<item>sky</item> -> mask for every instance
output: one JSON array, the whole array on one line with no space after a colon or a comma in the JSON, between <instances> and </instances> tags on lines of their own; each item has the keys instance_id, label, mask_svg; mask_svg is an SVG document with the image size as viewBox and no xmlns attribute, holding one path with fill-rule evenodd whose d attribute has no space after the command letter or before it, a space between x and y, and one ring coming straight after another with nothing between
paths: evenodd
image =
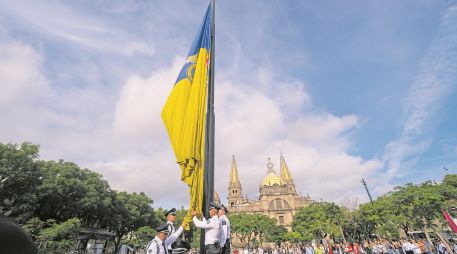
<instances>
[{"instance_id":1,"label":"sky","mask_svg":"<svg viewBox=\"0 0 457 254\"><path fill-rule=\"evenodd\" d=\"M369 200L360 181L365 179L374 198L389 191L395 186L428 180L441 181L446 172L457 174L457 1L415 0L355 1L284 1L274 0L256 1L218 0L216 4L215 103L216 129L215 188L225 204L232 155L235 155L243 191L250 199L257 199L259 186L267 171L267 160L270 156L278 175L280 152L284 156L299 192L312 198L342 203L350 199ZM40 145L41 159L70 161L101 174L115 190L133 192L144 192L153 199L156 207L188 206L187 186L179 180L180 173L160 115L164 103L173 86L209 2L200 0L140 1L69 1L47 0L39 1L0 1L0 142L18 144L27 141Z\"/></svg>"}]
</instances>

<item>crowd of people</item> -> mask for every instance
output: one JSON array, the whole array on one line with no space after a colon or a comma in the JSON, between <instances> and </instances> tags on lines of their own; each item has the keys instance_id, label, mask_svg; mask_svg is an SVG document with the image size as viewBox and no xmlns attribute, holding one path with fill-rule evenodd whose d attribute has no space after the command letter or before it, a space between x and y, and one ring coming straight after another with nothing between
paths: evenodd
<instances>
[{"instance_id":1,"label":"crowd of people","mask_svg":"<svg viewBox=\"0 0 457 254\"><path fill-rule=\"evenodd\" d=\"M421 239L417 240L410 240L390 241L384 240L356 242L344 244L345 243L339 243L331 244L326 242L317 244L313 243L296 244L279 246L272 248L264 248L260 247L256 248L233 248L233 254L453 254L451 253L457 254L457 243L451 240L449 243L452 252L450 253L446 247L445 244L440 241L433 242L432 246L426 239Z\"/></svg>"},{"instance_id":2,"label":"crowd of people","mask_svg":"<svg viewBox=\"0 0 457 254\"><path fill-rule=\"evenodd\" d=\"M457 243L451 239L445 244L440 241L430 242L423 238L408 240L404 239L396 241L381 239L370 241L367 240L360 242L341 243L332 241L328 234L319 243L314 242L305 242L293 244L283 243L272 248L264 248L260 247L254 248L235 248L231 249L230 228L230 223L227 217L228 209L224 206L210 202L209 207L209 219L204 218L198 219L195 211L191 212L194 225L205 230L205 254L457 254ZM157 235L149 243L146 248L146 254L190 254L199 253L199 249L191 249L189 243L180 241L179 238L187 222L184 220L181 226L176 230L174 224L176 217L176 209L173 208L165 212L167 222L156 228Z\"/></svg>"}]
</instances>

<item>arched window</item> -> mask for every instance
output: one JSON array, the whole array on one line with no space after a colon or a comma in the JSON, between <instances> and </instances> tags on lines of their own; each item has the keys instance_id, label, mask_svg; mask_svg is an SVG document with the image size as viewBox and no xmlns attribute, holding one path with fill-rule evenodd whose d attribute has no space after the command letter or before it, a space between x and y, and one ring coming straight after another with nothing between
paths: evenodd
<instances>
[{"instance_id":1,"label":"arched window","mask_svg":"<svg viewBox=\"0 0 457 254\"><path fill-rule=\"evenodd\" d=\"M276 199L275 200L275 204L277 209L282 209L283 208L282 199L278 198Z\"/></svg>"},{"instance_id":2,"label":"arched window","mask_svg":"<svg viewBox=\"0 0 457 254\"><path fill-rule=\"evenodd\" d=\"M287 201L284 200L280 198L275 198L277 199L272 200L269 205L269 209L289 209L290 207L290 206Z\"/></svg>"},{"instance_id":3,"label":"arched window","mask_svg":"<svg viewBox=\"0 0 457 254\"><path fill-rule=\"evenodd\" d=\"M278 216L278 218L279 224L284 225L285 223L284 217L285 216L282 215Z\"/></svg>"}]
</instances>

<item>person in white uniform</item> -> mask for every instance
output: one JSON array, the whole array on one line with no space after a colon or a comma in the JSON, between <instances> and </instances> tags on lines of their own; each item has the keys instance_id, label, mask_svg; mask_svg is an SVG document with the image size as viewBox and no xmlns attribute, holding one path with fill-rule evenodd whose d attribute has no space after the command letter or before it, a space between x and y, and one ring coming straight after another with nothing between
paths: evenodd
<instances>
[{"instance_id":1,"label":"person in white uniform","mask_svg":"<svg viewBox=\"0 0 457 254\"><path fill-rule=\"evenodd\" d=\"M150 241L146 248L146 253L149 254L167 254L166 250L165 241L169 234L168 225L165 223L156 228L156 232L157 231L156 235L152 241Z\"/></svg>"},{"instance_id":2,"label":"person in white uniform","mask_svg":"<svg viewBox=\"0 0 457 254\"><path fill-rule=\"evenodd\" d=\"M166 246L169 254L172 253L172 245L179 237L183 231L183 226L181 226L176 230L173 223L175 222L177 213L175 208L173 208L165 212L165 216L167 221L167 227L169 231L169 236L166 240L167 243Z\"/></svg>"},{"instance_id":3,"label":"person in white uniform","mask_svg":"<svg viewBox=\"0 0 457 254\"><path fill-rule=\"evenodd\" d=\"M169 252L167 246L171 246L172 243L176 241L176 240L182 232L184 227L184 220L183 223L177 231L172 234L170 234L169 228L169 224L165 223L156 228L157 233L153 240L147 245L146 252L148 254L169 254Z\"/></svg>"},{"instance_id":4,"label":"person in white uniform","mask_svg":"<svg viewBox=\"0 0 457 254\"><path fill-rule=\"evenodd\" d=\"M222 204L218 214L221 225L220 242L222 247L221 254L230 254L230 246L231 248L230 241L230 222L226 214L228 214L228 209Z\"/></svg>"},{"instance_id":5,"label":"person in white uniform","mask_svg":"<svg viewBox=\"0 0 457 254\"><path fill-rule=\"evenodd\" d=\"M193 217L193 221L196 227L205 229L205 254L220 254L220 241L219 237L220 237L221 224L218 217L218 210L220 210L219 206L211 202L209 205L209 213L210 219L206 220L203 216L202 220L200 220L196 217L196 213L194 210L192 213Z\"/></svg>"}]
</instances>

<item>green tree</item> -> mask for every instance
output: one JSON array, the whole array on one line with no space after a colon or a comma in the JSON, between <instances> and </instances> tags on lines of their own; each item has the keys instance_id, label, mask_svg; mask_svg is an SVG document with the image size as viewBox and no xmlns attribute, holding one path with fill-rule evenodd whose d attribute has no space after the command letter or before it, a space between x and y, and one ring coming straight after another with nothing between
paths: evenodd
<instances>
[{"instance_id":1,"label":"green tree","mask_svg":"<svg viewBox=\"0 0 457 254\"><path fill-rule=\"evenodd\" d=\"M289 232L285 232L283 235L283 239L290 242L295 243L305 240L301 234L297 232L293 231Z\"/></svg>"},{"instance_id":2,"label":"green tree","mask_svg":"<svg viewBox=\"0 0 457 254\"><path fill-rule=\"evenodd\" d=\"M41 220L54 219L60 222L67 220L74 217L80 218L82 224L91 226L104 227L108 225L109 218L106 213L112 207L113 194L107 182L103 180L101 175L87 169L81 169L76 163L60 161L57 162L53 161L41 161L39 162L43 177L41 185L38 188L38 205L36 214Z\"/></svg>"},{"instance_id":3,"label":"green tree","mask_svg":"<svg viewBox=\"0 0 457 254\"><path fill-rule=\"evenodd\" d=\"M73 218L59 224L52 220L48 220L49 228L43 229L38 237L37 241L39 244L39 253L66 253L70 250L74 248L77 243L78 239L78 233L81 226L79 219Z\"/></svg>"},{"instance_id":4,"label":"green tree","mask_svg":"<svg viewBox=\"0 0 457 254\"><path fill-rule=\"evenodd\" d=\"M24 231L28 233L31 238L35 241L36 241L42 230L45 226L45 222L36 217L34 217L30 219L21 227L25 230Z\"/></svg>"},{"instance_id":5,"label":"green tree","mask_svg":"<svg viewBox=\"0 0 457 254\"><path fill-rule=\"evenodd\" d=\"M166 218L164 214L168 210L161 207L160 207L156 209L155 208L154 213L156 218L159 224L162 224L166 222Z\"/></svg>"},{"instance_id":6,"label":"green tree","mask_svg":"<svg viewBox=\"0 0 457 254\"><path fill-rule=\"evenodd\" d=\"M274 242L279 243L284 241L285 239L285 238L284 234L287 233L287 229L285 228L286 227L273 225L272 227L269 227L267 236L266 237L266 242ZM301 237L300 239L302 239Z\"/></svg>"},{"instance_id":7,"label":"green tree","mask_svg":"<svg viewBox=\"0 0 457 254\"><path fill-rule=\"evenodd\" d=\"M399 238L398 228L401 228L406 234L412 229L419 229L423 231L430 243L429 229L434 229L436 232L436 222L442 221L442 217L440 209L452 203L453 198L457 197L457 191L453 186L456 182L455 176L450 175L445 177L442 183L435 183L428 181L418 184L409 183L402 186L395 187L393 191L379 197L372 203L368 203L361 206L358 211L353 212L353 216L358 216L355 225L349 224L351 229L362 231L361 229L366 228L382 238L395 239Z\"/></svg>"},{"instance_id":8,"label":"green tree","mask_svg":"<svg viewBox=\"0 0 457 254\"><path fill-rule=\"evenodd\" d=\"M145 249L147 245L155 236L156 232L152 227L148 226L144 226L139 228L132 233L132 239L130 243L130 245L136 249Z\"/></svg>"},{"instance_id":9,"label":"green tree","mask_svg":"<svg viewBox=\"0 0 457 254\"><path fill-rule=\"evenodd\" d=\"M446 185L452 186L456 188L457 188L457 174L449 174L445 175L445 176L443 180L443 183Z\"/></svg>"},{"instance_id":10,"label":"green tree","mask_svg":"<svg viewBox=\"0 0 457 254\"><path fill-rule=\"evenodd\" d=\"M327 234L334 236L341 236L341 230L340 226L345 217L342 208L341 208L333 203L322 202L320 203L314 203L309 206L305 208L300 209L295 215L294 220L292 226L293 231L300 233L304 239L309 241L313 239L322 239Z\"/></svg>"},{"instance_id":11,"label":"green tree","mask_svg":"<svg viewBox=\"0 0 457 254\"><path fill-rule=\"evenodd\" d=\"M233 214L229 215L229 219L231 223L231 233L233 233L241 242L245 243L249 243L252 237L253 227L252 223L254 219L253 215L244 213L236 213L238 214Z\"/></svg>"},{"instance_id":12,"label":"green tree","mask_svg":"<svg viewBox=\"0 0 457 254\"><path fill-rule=\"evenodd\" d=\"M14 218L19 223L24 223L33 216L35 210L35 206L37 198L37 187L40 182L40 172L36 161L39 155L39 146L24 141L20 146L12 144L0 144L0 213Z\"/></svg>"},{"instance_id":13,"label":"green tree","mask_svg":"<svg viewBox=\"0 0 457 254\"><path fill-rule=\"evenodd\" d=\"M191 244L190 242L192 248L198 248L200 247L200 243L201 229L199 228L197 228L191 225L190 229L191 227L190 233L192 237L192 239Z\"/></svg>"},{"instance_id":14,"label":"green tree","mask_svg":"<svg viewBox=\"0 0 457 254\"><path fill-rule=\"evenodd\" d=\"M405 216L412 222L413 227L421 229L425 234L428 240L431 244L431 240L428 233L429 229L433 227L432 222L437 219L441 219L440 209L444 204L445 198L441 184L435 184L430 181L419 184L407 184L403 186L396 187L394 192L390 194L393 199L394 206L401 207L401 210L397 210L398 214Z\"/></svg>"},{"instance_id":15,"label":"green tree","mask_svg":"<svg viewBox=\"0 0 457 254\"><path fill-rule=\"evenodd\" d=\"M457 206L457 174L447 174L444 178L443 180L442 187L443 194L446 198L445 207L453 207Z\"/></svg>"},{"instance_id":16,"label":"green tree","mask_svg":"<svg viewBox=\"0 0 457 254\"><path fill-rule=\"evenodd\" d=\"M152 207L152 200L143 193L131 193L113 191L101 175L90 170L81 168L76 163L61 161L39 161L39 146L24 142L21 146L10 144L0 144L0 212L14 218L31 236L35 240L46 250L68 248L77 238L77 229L85 226L107 229L116 234L115 247L117 248L123 243L128 243L136 231L145 226L154 227L159 223ZM180 216L186 212L182 210L178 212ZM138 232L143 233L144 228Z\"/></svg>"},{"instance_id":17,"label":"green tree","mask_svg":"<svg viewBox=\"0 0 457 254\"><path fill-rule=\"evenodd\" d=\"M115 245L116 251L122 243L126 244L130 242L135 231L144 226L156 227L159 223L152 207L153 201L143 193L134 193L130 194L125 192L116 192L115 197L113 200L113 208L110 212L110 216L111 218L109 228L112 231L116 234Z\"/></svg>"},{"instance_id":18,"label":"green tree","mask_svg":"<svg viewBox=\"0 0 457 254\"><path fill-rule=\"evenodd\" d=\"M231 232L239 238L241 242L248 244L248 246L254 246L257 242L261 244L266 241L277 241L282 240L283 233L286 231L284 227L276 225L276 221L264 215L259 214L255 214L237 213L239 214L234 214L229 217L231 225Z\"/></svg>"},{"instance_id":19,"label":"green tree","mask_svg":"<svg viewBox=\"0 0 457 254\"><path fill-rule=\"evenodd\" d=\"M387 239L398 239L399 235L398 228L400 227L407 232L410 225L410 221L409 216L405 216L411 212L411 211L395 204L392 197L389 195L379 196L373 203L367 203L360 206L359 210L355 212L356 219L352 220L350 224L356 227L355 232L359 234L354 236L351 240L371 239L375 235ZM350 233L348 235L352 236Z\"/></svg>"},{"instance_id":20,"label":"green tree","mask_svg":"<svg viewBox=\"0 0 457 254\"><path fill-rule=\"evenodd\" d=\"M287 231L284 227L276 225L276 220L261 214L258 214L254 215L255 220L253 234L254 232L255 239L258 240L260 245L265 242L268 241L282 241L283 239L283 234Z\"/></svg>"}]
</instances>

